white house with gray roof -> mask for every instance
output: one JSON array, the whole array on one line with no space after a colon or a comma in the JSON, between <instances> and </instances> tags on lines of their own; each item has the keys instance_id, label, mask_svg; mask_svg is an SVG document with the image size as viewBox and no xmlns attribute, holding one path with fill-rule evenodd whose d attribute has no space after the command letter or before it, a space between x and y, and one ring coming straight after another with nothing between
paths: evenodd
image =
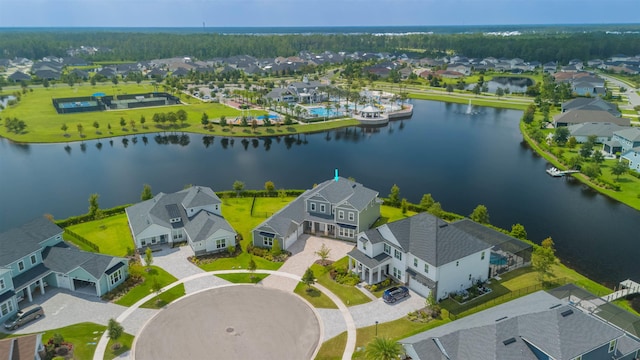
<instances>
[{"instance_id":1,"label":"white house with gray roof","mask_svg":"<svg viewBox=\"0 0 640 360\"><path fill-rule=\"evenodd\" d=\"M359 275L362 280L370 284L379 283L387 277L391 277L406 285L420 295L427 297L433 290L437 300L443 299L454 293L467 289L479 281L484 282L489 276L491 245L453 223L448 223L428 213L421 213L411 217L383 225L358 234L357 247L349 253L349 270Z\"/></svg>"},{"instance_id":2,"label":"white house with gray roof","mask_svg":"<svg viewBox=\"0 0 640 360\"><path fill-rule=\"evenodd\" d=\"M168 245L172 246L177 243L188 242L196 255L225 251L231 246L235 246L237 233L222 216L222 202L210 187L195 186L171 194L159 193L151 199L136 204L126 209L129 224L136 248L142 250L148 247L156 247L162 245Z\"/></svg>"},{"instance_id":3,"label":"white house with gray roof","mask_svg":"<svg viewBox=\"0 0 640 360\"><path fill-rule=\"evenodd\" d=\"M252 231L253 241L254 246L263 247L272 247L274 239L278 239L280 245L285 251L304 233L351 241L355 241L355 235L361 231L369 229L380 216L380 206L382 202L378 197L378 192L367 188L361 184L354 181L340 177L337 179L328 180L305 192L285 207L266 220Z\"/></svg>"},{"instance_id":4,"label":"white house with gray roof","mask_svg":"<svg viewBox=\"0 0 640 360\"><path fill-rule=\"evenodd\" d=\"M408 357L414 360L468 359L481 360L509 359L528 360L554 359L559 360L608 360L613 359L630 360L637 359L640 355L640 339L601 319L597 315L573 305L568 299L559 299L543 290L511 301L415 335L400 341Z\"/></svg>"},{"instance_id":5,"label":"white house with gray roof","mask_svg":"<svg viewBox=\"0 0 640 360\"><path fill-rule=\"evenodd\" d=\"M32 302L36 293L44 294L46 286L52 286L90 294L96 296L101 296L121 284L128 276L128 259L81 251L65 243L62 238L63 230L48 219L42 217L0 234L0 295L0 323L16 313L22 301Z\"/></svg>"}]
</instances>

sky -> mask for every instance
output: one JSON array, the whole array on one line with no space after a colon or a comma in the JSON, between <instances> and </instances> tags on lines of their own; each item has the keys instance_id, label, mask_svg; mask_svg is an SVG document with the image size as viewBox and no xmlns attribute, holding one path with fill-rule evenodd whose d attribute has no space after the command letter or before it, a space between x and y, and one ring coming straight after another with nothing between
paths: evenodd
<instances>
[{"instance_id":1,"label":"sky","mask_svg":"<svg viewBox=\"0 0 640 360\"><path fill-rule=\"evenodd\" d=\"M571 24L640 23L639 0L0 0L0 27L202 27L203 23L208 27L354 26L450 25Z\"/></svg>"}]
</instances>

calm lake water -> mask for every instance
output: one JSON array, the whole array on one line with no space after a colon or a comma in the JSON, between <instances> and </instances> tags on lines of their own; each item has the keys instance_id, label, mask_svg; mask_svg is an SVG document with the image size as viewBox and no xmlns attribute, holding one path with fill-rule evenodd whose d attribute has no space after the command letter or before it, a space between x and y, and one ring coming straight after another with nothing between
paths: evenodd
<instances>
[{"instance_id":1,"label":"calm lake water","mask_svg":"<svg viewBox=\"0 0 640 360\"><path fill-rule=\"evenodd\" d=\"M467 215L480 203L488 206L492 224L506 228L518 222L524 225L531 239L538 242L551 235L564 262L599 281L613 284L628 278L640 280L639 212L594 193L578 183L566 179L549 177L545 172L547 162L533 153L524 143L518 129L519 111L488 108L474 108L474 115L465 115L466 105L416 100L412 119L392 122L389 126L369 131L353 128L317 134L265 139L229 139L177 134L171 137L141 136L80 143L41 145L17 145L0 139L0 232L46 213L62 218L87 212L89 193L99 193L102 208L138 201L143 184L149 183L155 193L177 191L189 183L210 186L215 190L229 190L235 180L244 181L247 189L261 189L269 179L279 188L308 188L333 176L335 167L345 177L351 177L386 196L394 183L400 187L402 197L418 203L423 193L431 193L445 210Z\"/></svg>"}]
</instances>

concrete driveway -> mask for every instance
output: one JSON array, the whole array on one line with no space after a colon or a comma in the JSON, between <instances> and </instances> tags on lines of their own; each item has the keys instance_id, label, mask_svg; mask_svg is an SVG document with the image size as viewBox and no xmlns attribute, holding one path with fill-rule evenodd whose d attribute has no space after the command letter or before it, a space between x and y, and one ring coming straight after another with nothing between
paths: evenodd
<instances>
[{"instance_id":1,"label":"concrete driveway","mask_svg":"<svg viewBox=\"0 0 640 360\"><path fill-rule=\"evenodd\" d=\"M303 235L288 249L293 255L280 267L279 271L297 275L302 277L307 268L311 266L316 261L320 259L316 253L324 244L331 250L329 254L329 259L334 261L339 259L345 257L348 252L352 250L355 244L337 240L317 237L315 236ZM290 279L286 279L275 277L268 277L262 281L262 285L287 291L293 291L298 283Z\"/></svg>"},{"instance_id":2,"label":"concrete driveway","mask_svg":"<svg viewBox=\"0 0 640 360\"><path fill-rule=\"evenodd\" d=\"M409 313L426 307L425 298L424 298L410 290L411 296L395 303L391 304L387 304L380 298L371 302L359 305L353 306L349 308L357 328L374 325L376 321L382 323L392 321L404 317Z\"/></svg>"}]
</instances>

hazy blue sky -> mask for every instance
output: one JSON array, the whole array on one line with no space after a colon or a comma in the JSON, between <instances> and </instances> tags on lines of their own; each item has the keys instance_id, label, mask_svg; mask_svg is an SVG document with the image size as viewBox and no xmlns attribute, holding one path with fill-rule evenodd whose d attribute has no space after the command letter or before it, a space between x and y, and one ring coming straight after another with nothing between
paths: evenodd
<instances>
[{"instance_id":1,"label":"hazy blue sky","mask_svg":"<svg viewBox=\"0 0 640 360\"><path fill-rule=\"evenodd\" d=\"M45 27L87 26L166 27L200 27L204 21L208 27L249 26L356 26L379 25L467 25L490 24L557 24L580 23L636 23L640 22L639 0L0 0L0 27L40 26Z\"/></svg>"}]
</instances>

